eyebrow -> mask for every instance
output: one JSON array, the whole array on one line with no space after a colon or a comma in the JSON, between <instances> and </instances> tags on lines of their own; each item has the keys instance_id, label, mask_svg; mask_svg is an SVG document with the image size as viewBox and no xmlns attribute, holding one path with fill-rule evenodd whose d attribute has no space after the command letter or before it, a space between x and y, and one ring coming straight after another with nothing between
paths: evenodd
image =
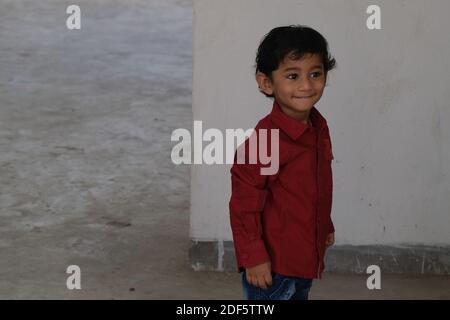
<instances>
[{"instance_id":1,"label":"eyebrow","mask_svg":"<svg viewBox=\"0 0 450 320\"><path fill-rule=\"evenodd\" d=\"M291 71L301 70L300 68L296 67L289 67L291 68L287 68L283 70L284 72ZM324 67L321 65L316 65L310 68L312 69L310 70L315 69L321 69Z\"/></svg>"}]
</instances>

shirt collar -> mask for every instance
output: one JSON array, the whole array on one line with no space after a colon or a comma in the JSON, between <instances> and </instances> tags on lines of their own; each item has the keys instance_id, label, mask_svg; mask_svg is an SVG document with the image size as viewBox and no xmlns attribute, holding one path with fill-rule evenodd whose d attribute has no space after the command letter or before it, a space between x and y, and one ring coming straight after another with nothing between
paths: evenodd
<instances>
[{"instance_id":1,"label":"shirt collar","mask_svg":"<svg viewBox=\"0 0 450 320\"><path fill-rule=\"evenodd\" d=\"M293 140L297 140L307 129L311 127L309 124L302 123L284 113L281 109L278 103L274 99L272 110L270 114L270 117L273 122ZM310 112L310 118L314 128L321 130L322 128L326 126L326 120L314 106L313 106Z\"/></svg>"}]
</instances>

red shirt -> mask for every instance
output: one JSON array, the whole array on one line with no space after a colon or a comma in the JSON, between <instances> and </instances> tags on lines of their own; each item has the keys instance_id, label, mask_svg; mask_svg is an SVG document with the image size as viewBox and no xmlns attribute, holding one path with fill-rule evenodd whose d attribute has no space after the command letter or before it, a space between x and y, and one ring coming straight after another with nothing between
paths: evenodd
<instances>
[{"instance_id":1,"label":"red shirt","mask_svg":"<svg viewBox=\"0 0 450 320\"><path fill-rule=\"evenodd\" d=\"M313 279L320 278L324 268L325 241L328 235L335 230L331 219L332 195L332 171L331 164L333 157L329 130L325 119L314 106L310 112L311 125L300 122L282 112L277 102L274 101L271 113L259 121L254 131L255 135L261 129L279 129L279 171L272 175L261 175L260 167L270 167L270 164L262 165L258 158L256 165L248 162L248 152L245 153L246 160L244 164L237 163L235 154L234 163L231 169L232 194L229 204L231 225L237 262L237 271L269 261L274 272L284 275ZM238 148L249 147L249 138ZM268 139L270 139L270 130L267 130Z\"/></svg>"}]
</instances>

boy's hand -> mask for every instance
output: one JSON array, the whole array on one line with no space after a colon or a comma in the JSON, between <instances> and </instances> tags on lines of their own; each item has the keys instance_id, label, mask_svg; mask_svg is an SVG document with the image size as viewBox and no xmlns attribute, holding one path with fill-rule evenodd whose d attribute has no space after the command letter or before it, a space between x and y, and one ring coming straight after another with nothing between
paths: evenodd
<instances>
[{"instance_id":1,"label":"boy's hand","mask_svg":"<svg viewBox=\"0 0 450 320\"><path fill-rule=\"evenodd\" d=\"M266 262L250 268L246 268L246 277L248 282L253 285L259 287L263 289L265 289L272 284L271 266L271 262Z\"/></svg>"},{"instance_id":2,"label":"boy's hand","mask_svg":"<svg viewBox=\"0 0 450 320\"><path fill-rule=\"evenodd\" d=\"M328 247L334 244L335 240L334 233L329 233L331 234L328 234L326 241L326 246Z\"/></svg>"}]
</instances>

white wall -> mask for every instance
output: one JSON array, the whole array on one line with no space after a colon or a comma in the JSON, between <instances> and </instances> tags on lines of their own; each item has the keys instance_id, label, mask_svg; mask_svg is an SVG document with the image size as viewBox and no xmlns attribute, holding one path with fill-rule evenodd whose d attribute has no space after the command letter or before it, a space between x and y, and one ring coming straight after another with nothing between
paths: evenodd
<instances>
[{"instance_id":1,"label":"white wall","mask_svg":"<svg viewBox=\"0 0 450 320\"><path fill-rule=\"evenodd\" d=\"M328 39L331 51L339 66L330 73L329 82L322 99L317 106L328 121L332 138L334 157L334 199L332 216L335 224L337 244L425 244L429 245L450 244L450 109L450 20L447 16L450 11L450 1L398 0L387 1L335 0L194 0L194 66L193 119L203 121L204 128L253 128L256 122L271 110L272 102L259 93L253 75L255 53L260 40L273 27L291 24L305 24L317 29ZM229 224L228 205L230 193L230 165L193 165L191 184L191 238L201 240L232 240ZM368 30L365 25L368 4L379 4L382 11L382 30Z\"/></svg>"}]
</instances>

